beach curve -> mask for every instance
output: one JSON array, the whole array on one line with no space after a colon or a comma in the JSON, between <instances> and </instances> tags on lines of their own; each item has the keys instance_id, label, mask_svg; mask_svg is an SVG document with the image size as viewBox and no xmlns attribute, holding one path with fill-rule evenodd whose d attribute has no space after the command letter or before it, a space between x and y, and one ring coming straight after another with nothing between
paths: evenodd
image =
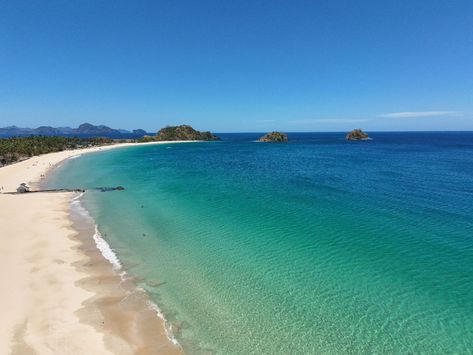
<instances>
[{"instance_id":1,"label":"beach curve","mask_svg":"<svg viewBox=\"0 0 473 355\"><path fill-rule=\"evenodd\" d=\"M177 142L152 142L148 143L127 143L58 152L33 157L24 161L0 168L0 239L0 255L2 262L0 276L6 287L0 299L0 311L2 315L0 326L0 353L34 353L43 354L58 353L79 354L83 353L106 354L110 353L131 354L179 354L183 351L177 343L169 339L164 321L157 316L156 308L149 307L149 300L144 292L133 289L132 280L123 281L97 248L90 230L91 226L71 215L71 201L79 195L72 192L49 194L34 194L8 195L2 193L14 191L19 184L25 182L36 188L48 173L67 159L89 153L124 147L148 144L181 143Z\"/></svg>"}]
</instances>

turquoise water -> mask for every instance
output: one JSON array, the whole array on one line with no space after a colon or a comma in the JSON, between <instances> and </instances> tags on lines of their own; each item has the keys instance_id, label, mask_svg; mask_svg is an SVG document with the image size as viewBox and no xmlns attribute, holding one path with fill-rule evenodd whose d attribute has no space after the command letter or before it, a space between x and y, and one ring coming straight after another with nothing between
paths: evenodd
<instances>
[{"instance_id":1,"label":"turquoise water","mask_svg":"<svg viewBox=\"0 0 473 355\"><path fill-rule=\"evenodd\" d=\"M139 277L139 285L147 289L170 323L179 324L178 339L190 355L211 351L217 354L423 353L428 354L473 353L473 133L373 133L374 141L346 143L342 134L293 134L289 144L267 144L251 142L257 135L245 134L225 135L222 142L197 143L132 147L87 155L68 161L51 177L49 185L66 187L125 186L127 190L119 192L86 192L82 201L98 224L100 230L131 274Z\"/></svg>"}]
</instances>

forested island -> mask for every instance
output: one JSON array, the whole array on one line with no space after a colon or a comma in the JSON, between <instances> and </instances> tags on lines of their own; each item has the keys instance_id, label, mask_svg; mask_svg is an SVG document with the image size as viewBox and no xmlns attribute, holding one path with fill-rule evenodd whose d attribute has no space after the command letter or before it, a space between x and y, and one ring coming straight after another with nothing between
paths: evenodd
<instances>
[{"instance_id":1,"label":"forested island","mask_svg":"<svg viewBox=\"0 0 473 355\"><path fill-rule=\"evenodd\" d=\"M138 140L138 142L163 141L215 141L221 139L208 131L204 132L198 131L188 125L180 125L178 126L169 126L165 127L158 131L155 136L146 136Z\"/></svg>"}]
</instances>

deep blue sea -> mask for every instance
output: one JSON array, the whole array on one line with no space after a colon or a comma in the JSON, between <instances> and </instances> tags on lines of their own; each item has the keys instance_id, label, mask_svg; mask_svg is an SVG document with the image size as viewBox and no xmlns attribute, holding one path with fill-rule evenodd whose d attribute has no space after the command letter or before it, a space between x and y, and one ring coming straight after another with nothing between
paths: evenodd
<instances>
[{"instance_id":1,"label":"deep blue sea","mask_svg":"<svg viewBox=\"0 0 473 355\"><path fill-rule=\"evenodd\" d=\"M127 190L103 193L90 191L83 196L83 203L95 220L102 235L114 249L124 266L150 294L174 328L176 337L189 354L405 354L464 354L473 352L473 132L373 133L371 141L346 142L343 133L289 133L290 142L277 144L254 142L261 134L221 134L222 142L191 143L137 146L90 154L68 161L51 176L48 185L56 187L90 187L123 185Z\"/></svg>"}]
</instances>

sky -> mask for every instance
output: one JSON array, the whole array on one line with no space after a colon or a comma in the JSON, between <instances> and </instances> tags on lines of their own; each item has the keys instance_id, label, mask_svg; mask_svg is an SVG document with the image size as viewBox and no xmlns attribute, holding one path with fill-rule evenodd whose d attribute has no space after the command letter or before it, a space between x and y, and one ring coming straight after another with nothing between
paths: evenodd
<instances>
[{"instance_id":1,"label":"sky","mask_svg":"<svg viewBox=\"0 0 473 355\"><path fill-rule=\"evenodd\" d=\"M0 0L0 126L16 125L21 127L52 126L76 126L84 122L107 125L115 128L156 130L166 125L188 123L199 129L217 132L310 131L344 131L359 127L368 130L473 130L473 0L327 0L323 1L197 0L139 1L99 0L55 1Z\"/></svg>"}]
</instances>

